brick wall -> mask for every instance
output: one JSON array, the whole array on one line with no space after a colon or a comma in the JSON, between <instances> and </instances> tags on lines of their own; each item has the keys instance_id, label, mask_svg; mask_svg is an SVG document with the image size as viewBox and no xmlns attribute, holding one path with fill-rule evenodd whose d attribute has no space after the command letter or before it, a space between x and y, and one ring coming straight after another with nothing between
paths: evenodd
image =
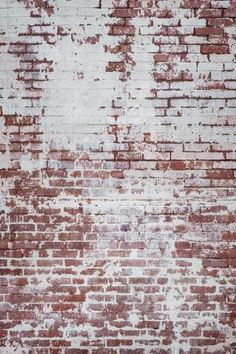
<instances>
[{"instance_id":1,"label":"brick wall","mask_svg":"<svg viewBox=\"0 0 236 354\"><path fill-rule=\"evenodd\" d=\"M236 294L235 170L236 80L235 65L236 43L236 2L232 0L1 0L0 5L0 127L0 174L1 178L0 219L0 296L0 354L144 354L148 353L169 354L236 353Z\"/></svg>"}]
</instances>

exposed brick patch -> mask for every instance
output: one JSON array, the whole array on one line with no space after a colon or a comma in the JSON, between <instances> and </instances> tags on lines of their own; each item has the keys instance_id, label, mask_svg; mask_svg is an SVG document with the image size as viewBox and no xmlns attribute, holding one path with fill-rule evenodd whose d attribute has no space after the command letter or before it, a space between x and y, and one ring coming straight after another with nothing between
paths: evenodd
<instances>
[{"instance_id":1,"label":"exposed brick patch","mask_svg":"<svg viewBox=\"0 0 236 354\"><path fill-rule=\"evenodd\" d=\"M24 4L27 8L31 10L30 14L32 18L33 17L43 17L45 12L48 16L51 16L54 12L54 6L55 5L51 4L51 1L45 0L18 0L18 2L20 2Z\"/></svg>"},{"instance_id":2,"label":"exposed brick patch","mask_svg":"<svg viewBox=\"0 0 236 354\"><path fill-rule=\"evenodd\" d=\"M0 71L2 79L0 114L1 127L0 144L1 183L0 216L0 289L1 353L53 354L129 354L172 354L235 353L235 291L236 243L235 224L235 121L236 105L235 88L235 1L195 0L91 0L87 1L75 0L23 0L1 4L0 55Z\"/></svg>"}]
</instances>

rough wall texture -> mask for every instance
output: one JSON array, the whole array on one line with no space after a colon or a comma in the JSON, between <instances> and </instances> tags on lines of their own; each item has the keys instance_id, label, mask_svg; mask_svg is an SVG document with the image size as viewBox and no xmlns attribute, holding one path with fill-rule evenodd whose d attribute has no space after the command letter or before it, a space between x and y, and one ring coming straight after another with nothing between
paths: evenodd
<instances>
[{"instance_id":1,"label":"rough wall texture","mask_svg":"<svg viewBox=\"0 0 236 354\"><path fill-rule=\"evenodd\" d=\"M236 353L236 289L235 209L236 83L235 62L236 46L236 1L220 0L0 0L0 51L1 105L0 166L1 184L0 293L1 353L52 354L144 354L149 353L170 354Z\"/></svg>"}]
</instances>

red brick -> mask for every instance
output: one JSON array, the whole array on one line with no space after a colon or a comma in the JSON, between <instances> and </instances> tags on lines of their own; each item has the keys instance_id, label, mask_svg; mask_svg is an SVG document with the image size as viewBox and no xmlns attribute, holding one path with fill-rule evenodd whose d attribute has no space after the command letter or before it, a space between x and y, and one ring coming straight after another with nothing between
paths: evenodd
<instances>
[{"instance_id":1,"label":"red brick","mask_svg":"<svg viewBox=\"0 0 236 354\"><path fill-rule=\"evenodd\" d=\"M196 9L201 8L206 8L210 7L210 1L208 0L183 0L181 3L181 7L186 8L198 8Z\"/></svg>"},{"instance_id":2,"label":"red brick","mask_svg":"<svg viewBox=\"0 0 236 354\"><path fill-rule=\"evenodd\" d=\"M224 32L222 28L218 27L205 27L203 28L197 28L195 29L195 33L197 36L201 36L218 35L223 35Z\"/></svg>"},{"instance_id":3,"label":"red brick","mask_svg":"<svg viewBox=\"0 0 236 354\"><path fill-rule=\"evenodd\" d=\"M197 10L197 13L200 18L202 17L205 18L218 17L222 17L223 10L221 9L201 9Z\"/></svg>"},{"instance_id":4,"label":"red brick","mask_svg":"<svg viewBox=\"0 0 236 354\"><path fill-rule=\"evenodd\" d=\"M113 26L112 30L112 34L115 35L124 35L133 36L135 34L135 30L134 26L123 26L115 25L117 26Z\"/></svg>"},{"instance_id":5,"label":"red brick","mask_svg":"<svg viewBox=\"0 0 236 354\"><path fill-rule=\"evenodd\" d=\"M214 292L216 288L213 285L212 287L208 286L191 286L190 289L191 292L194 293L214 293Z\"/></svg>"},{"instance_id":6,"label":"red brick","mask_svg":"<svg viewBox=\"0 0 236 354\"><path fill-rule=\"evenodd\" d=\"M201 53L204 54L227 54L229 51L229 49L227 45L202 45L201 48Z\"/></svg>"}]
</instances>

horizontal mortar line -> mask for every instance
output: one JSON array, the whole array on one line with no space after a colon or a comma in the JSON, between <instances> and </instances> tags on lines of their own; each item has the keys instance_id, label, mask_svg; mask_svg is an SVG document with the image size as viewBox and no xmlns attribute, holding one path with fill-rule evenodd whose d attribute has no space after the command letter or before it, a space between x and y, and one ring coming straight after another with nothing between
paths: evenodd
<instances>
[{"instance_id":1,"label":"horizontal mortar line","mask_svg":"<svg viewBox=\"0 0 236 354\"><path fill-rule=\"evenodd\" d=\"M125 118L120 117L115 121L114 119L107 123L102 123L95 120L94 123L80 123L76 121L71 122L71 123L60 121L60 125L71 126L73 126L73 124L76 124L76 126L110 126L110 125L115 126L130 126L128 125L137 126L135 125L142 126L147 126L158 127L162 124L163 125L160 121L158 125L156 122L149 123L143 122L144 123L135 122L119 123L119 120L124 120ZM175 116L167 117L169 116L164 116L160 119L166 120L164 119L177 119L180 121L185 120L186 125L190 123L193 125L196 125L200 123L204 123L204 119L203 121L195 122L193 123L189 117L182 117ZM54 122L50 124L50 121L43 121L44 118L51 117L59 118L61 117L65 118L65 115L52 116L46 115L42 117L42 125L45 125L44 124L48 127L52 126L52 125L57 123L58 122ZM89 116L83 115L84 118L89 117L93 118L97 117L97 115L91 116L93 115ZM66 114L66 119L77 117L76 116L67 116ZM153 118L153 116L146 116L142 118ZM218 124L217 126L223 126L223 122L222 124ZM83 119L82 118L77 116L79 119ZM190 119L186 121L186 118ZM228 124L227 127L229 127Z\"/></svg>"}]
</instances>

